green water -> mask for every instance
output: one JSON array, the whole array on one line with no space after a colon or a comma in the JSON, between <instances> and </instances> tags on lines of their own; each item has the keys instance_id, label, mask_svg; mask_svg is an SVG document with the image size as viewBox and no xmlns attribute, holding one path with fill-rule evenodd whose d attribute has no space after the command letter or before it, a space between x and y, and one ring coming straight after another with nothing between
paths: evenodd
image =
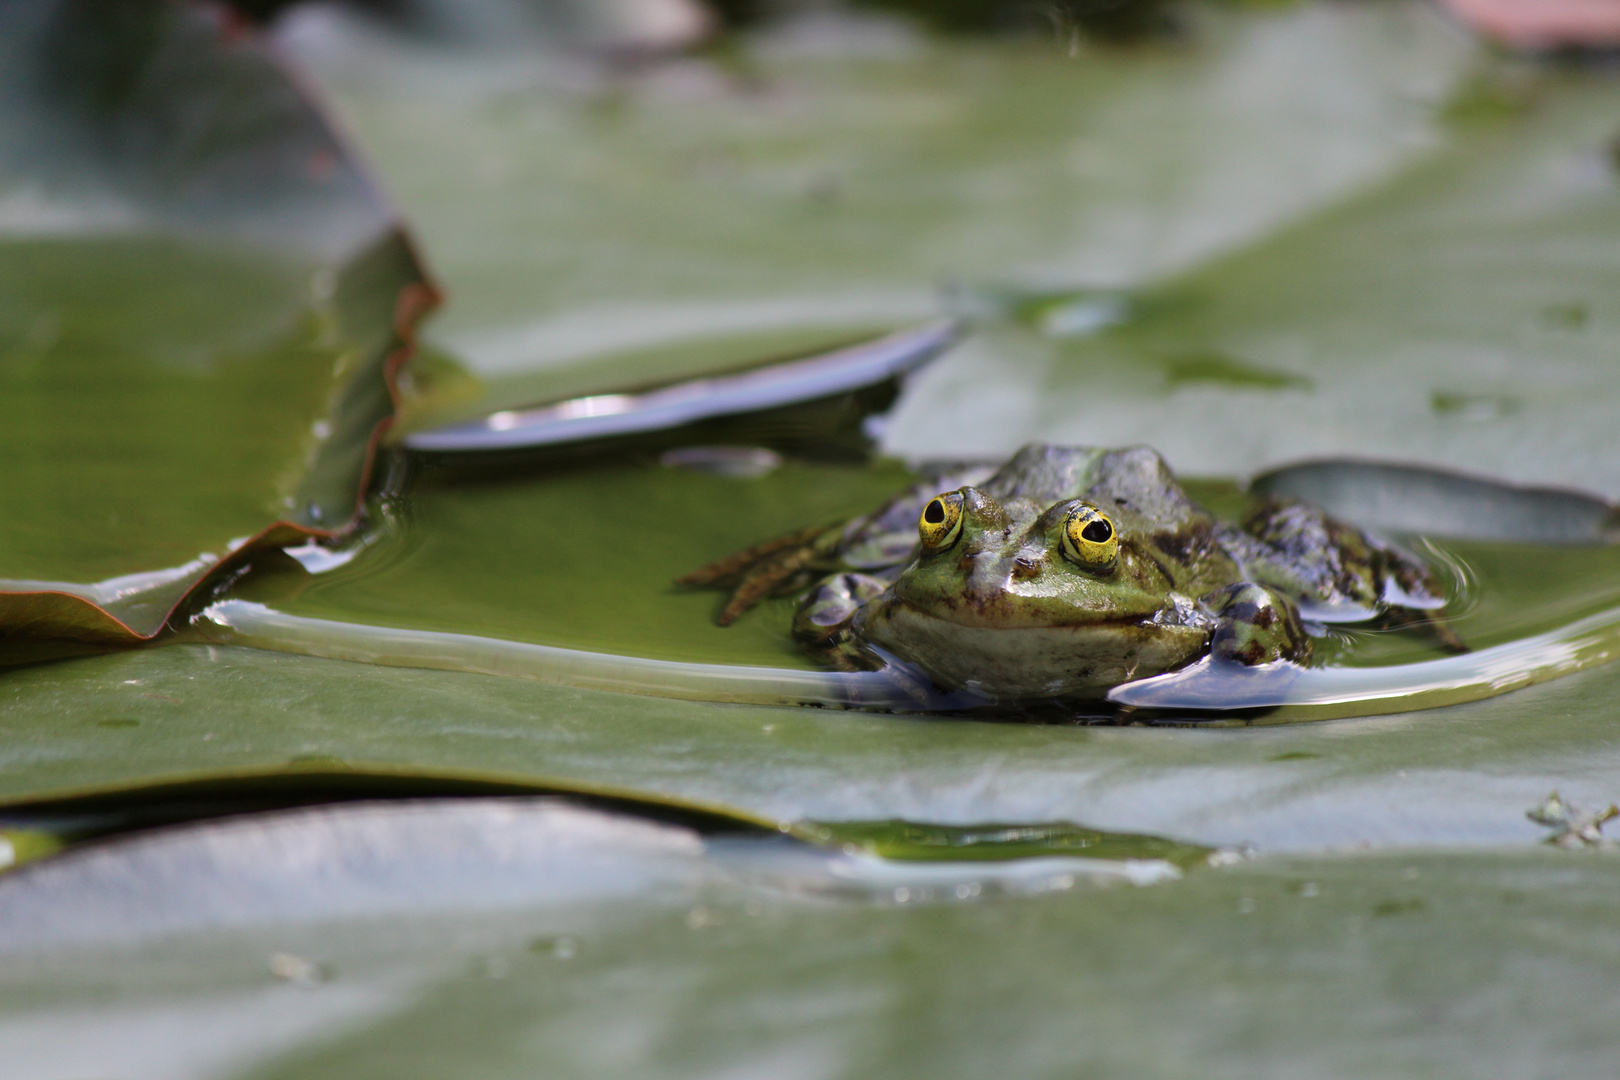
<instances>
[{"instance_id":1,"label":"green water","mask_svg":"<svg viewBox=\"0 0 1620 1080\"><path fill-rule=\"evenodd\" d=\"M713 623L724 594L675 586L678 576L759 540L867 510L907 483L905 469L891 463L869 467L792 464L759 479L719 477L653 463L568 468L523 476L438 482L430 475L412 491L400 535L389 537L343 568L309 579L297 596L273 605L291 614L391 626L483 635L579 649L700 662L810 666L793 648L786 630L792 602L777 600L731 629Z\"/></svg>"}]
</instances>

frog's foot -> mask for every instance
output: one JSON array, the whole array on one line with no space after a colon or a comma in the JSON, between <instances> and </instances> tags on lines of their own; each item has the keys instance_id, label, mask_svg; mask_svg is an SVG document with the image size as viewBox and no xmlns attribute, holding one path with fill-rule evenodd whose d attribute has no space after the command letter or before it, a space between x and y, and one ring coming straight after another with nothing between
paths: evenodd
<instances>
[{"instance_id":1,"label":"frog's foot","mask_svg":"<svg viewBox=\"0 0 1620 1080\"><path fill-rule=\"evenodd\" d=\"M1216 617L1216 626L1211 636L1210 654L1216 660L1254 666L1278 660L1301 661L1310 655L1311 645L1294 602L1285 597L1253 582L1238 582L1205 595L1199 602Z\"/></svg>"},{"instance_id":2,"label":"frog's foot","mask_svg":"<svg viewBox=\"0 0 1620 1080\"><path fill-rule=\"evenodd\" d=\"M868 575L847 572L834 575L820 582L800 601L793 620L792 631L794 639L804 648L838 669L847 671L876 670L883 663L855 641L850 627L854 616L868 602L884 591L888 583Z\"/></svg>"},{"instance_id":3,"label":"frog's foot","mask_svg":"<svg viewBox=\"0 0 1620 1080\"><path fill-rule=\"evenodd\" d=\"M814 526L758 544L679 578L677 584L697 586L730 587L734 591L716 619L720 626L729 626L745 612L765 599L803 584L804 573L821 555L820 541L825 535L837 535L829 526Z\"/></svg>"}]
</instances>

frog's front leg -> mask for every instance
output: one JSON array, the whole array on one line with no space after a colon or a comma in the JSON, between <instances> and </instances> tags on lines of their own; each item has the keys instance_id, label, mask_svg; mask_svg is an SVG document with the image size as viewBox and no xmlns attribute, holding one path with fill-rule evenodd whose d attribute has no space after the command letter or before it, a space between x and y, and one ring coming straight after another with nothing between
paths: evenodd
<instances>
[{"instance_id":1,"label":"frog's front leg","mask_svg":"<svg viewBox=\"0 0 1620 1080\"><path fill-rule=\"evenodd\" d=\"M1210 653L1217 660L1253 666L1279 660L1302 662L1311 653L1311 641L1305 630L1296 605L1284 595L1252 582L1239 582L1214 591L1200 598L1200 602L1217 620L1211 636Z\"/></svg>"},{"instance_id":2,"label":"frog's front leg","mask_svg":"<svg viewBox=\"0 0 1620 1080\"><path fill-rule=\"evenodd\" d=\"M799 603L792 624L793 637L806 650L842 670L871 670L879 666L874 657L854 640L852 621L861 608L887 588L887 582L866 574L844 572L827 577L810 590Z\"/></svg>"}]
</instances>

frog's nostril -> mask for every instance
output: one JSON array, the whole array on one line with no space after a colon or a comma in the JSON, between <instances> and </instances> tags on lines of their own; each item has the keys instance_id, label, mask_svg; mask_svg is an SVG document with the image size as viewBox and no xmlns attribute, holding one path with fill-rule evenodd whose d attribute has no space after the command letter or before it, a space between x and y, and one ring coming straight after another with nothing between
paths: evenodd
<instances>
[{"instance_id":1,"label":"frog's nostril","mask_svg":"<svg viewBox=\"0 0 1620 1080\"><path fill-rule=\"evenodd\" d=\"M1041 561L1027 555L1020 555L1014 561L1012 572L1013 579L1026 580L1038 576L1041 571Z\"/></svg>"}]
</instances>

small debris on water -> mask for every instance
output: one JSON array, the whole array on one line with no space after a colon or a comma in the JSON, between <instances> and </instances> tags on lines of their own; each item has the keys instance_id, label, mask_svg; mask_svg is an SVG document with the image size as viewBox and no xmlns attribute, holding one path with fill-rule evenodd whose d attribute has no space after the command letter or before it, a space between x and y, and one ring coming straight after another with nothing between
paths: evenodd
<instances>
[{"instance_id":1,"label":"small debris on water","mask_svg":"<svg viewBox=\"0 0 1620 1080\"><path fill-rule=\"evenodd\" d=\"M323 981L324 974L320 965L310 960L290 953L280 952L270 955L268 966L271 974L277 978L292 983L303 985L314 985Z\"/></svg>"},{"instance_id":2,"label":"small debris on water","mask_svg":"<svg viewBox=\"0 0 1620 1080\"><path fill-rule=\"evenodd\" d=\"M1222 867L1240 864L1252 856L1252 850L1245 847L1237 848L1221 848L1209 853L1205 860L1206 865L1212 867Z\"/></svg>"},{"instance_id":3,"label":"small debris on water","mask_svg":"<svg viewBox=\"0 0 1620 1080\"><path fill-rule=\"evenodd\" d=\"M558 959L565 960L572 959L578 952L578 941L574 937L563 935L554 937L539 937L534 939L529 946L530 951L537 954L553 956Z\"/></svg>"},{"instance_id":4,"label":"small debris on water","mask_svg":"<svg viewBox=\"0 0 1620 1080\"><path fill-rule=\"evenodd\" d=\"M1539 805L1528 811L1526 815L1533 822L1557 830L1546 842L1553 845L1572 850L1614 846L1617 841L1603 835L1602 828L1605 822L1620 816L1620 808L1612 803L1605 808L1595 812L1584 811L1564 801L1555 790Z\"/></svg>"}]
</instances>

